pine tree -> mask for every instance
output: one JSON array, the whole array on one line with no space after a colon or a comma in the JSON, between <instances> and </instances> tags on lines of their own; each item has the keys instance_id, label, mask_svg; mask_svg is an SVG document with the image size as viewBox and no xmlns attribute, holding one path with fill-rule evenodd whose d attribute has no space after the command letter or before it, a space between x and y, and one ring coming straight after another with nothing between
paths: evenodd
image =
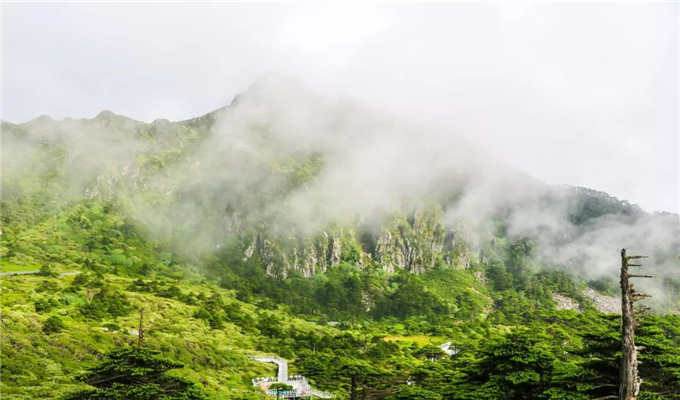
<instances>
[{"instance_id":1,"label":"pine tree","mask_svg":"<svg viewBox=\"0 0 680 400\"><path fill-rule=\"evenodd\" d=\"M196 383L186 378L173 376L165 373L171 370L182 368L183 364L170 360L158 357L159 352L153 350L137 347L115 349L107 354L101 362L76 379L96 388L83 390L63 397L62 400L125 400L129 399L142 400L203 400L208 398Z\"/></svg>"}]
</instances>

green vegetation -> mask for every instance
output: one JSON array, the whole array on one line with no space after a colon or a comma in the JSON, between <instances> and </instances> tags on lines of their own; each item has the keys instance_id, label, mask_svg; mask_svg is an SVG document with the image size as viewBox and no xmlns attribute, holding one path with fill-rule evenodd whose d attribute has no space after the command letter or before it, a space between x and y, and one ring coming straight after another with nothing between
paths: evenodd
<instances>
[{"instance_id":1,"label":"green vegetation","mask_svg":"<svg viewBox=\"0 0 680 400\"><path fill-rule=\"evenodd\" d=\"M0 272L17 272L36 271L40 270L41 266L37 265L20 265L6 264L2 264L0 268Z\"/></svg>"},{"instance_id":2,"label":"green vegetation","mask_svg":"<svg viewBox=\"0 0 680 400\"><path fill-rule=\"evenodd\" d=\"M3 125L2 227L1 272L39 270L37 275L5 276L0 280L2 320L0 388L4 399L265 399L267 394L252 386L251 378L275 375L273 366L250 360L249 355L275 354L290 360L290 373L304 375L317 387L344 399L451 399L584 399L608 396L616 391L619 333L617 316L601 314L583 291L591 286L604 294L616 293L616 277L580 278L578 259L565 266L546 261L536 238L511 232L512 206L502 208L486 222L494 228L474 246L465 228L444 227L443 217L461 196L456 190L414 205L406 198L402 209L376 212L376 216L330 218L326 227L291 220L290 197L313 188L331 159L312 146L292 149L268 124L245 124L243 137L229 138L217 154L205 150L221 141L210 141L216 114L178 123L159 121L148 125L106 112L78 127L107 151L93 158L67 134L72 125ZM643 384L640 399L680 399L680 317L673 315L680 305L680 283L674 275L657 280L668 296L658 300L657 315L646 316L639 330ZM579 191L569 203L570 234L580 238L600 219L632 222L645 213L633 206L601 194ZM680 265L677 249L655 248L655 258L674 268ZM556 310L556 294L579 304L579 309ZM138 348L139 310L144 309L145 348ZM135 144L115 157L107 156L118 143ZM453 355L444 354L438 345L452 341ZM11 149L22 149L24 158L12 158ZM82 272L77 275L58 275L67 271ZM555 199L540 199L551 206ZM281 384L276 391L290 390Z\"/></svg>"},{"instance_id":3,"label":"green vegetation","mask_svg":"<svg viewBox=\"0 0 680 400\"><path fill-rule=\"evenodd\" d=\"M42 331L46 334L60 333L65 329L65 325L59 316L53 315L48 318L44 321Z\"/></svg>"},{"instance_id":4,"label":"green vegetation","mask_svg":"<svg viewBox=\"0 0 680 400\"><path fill-rule=\"evenodd\" d=\"M274 384L270 385L269 389L275 392L277 397L277 400L279 399L281 394L285 392L289 391L293 389L293 386L285 384L286 383L272 383Z\"/></svg>"},{"instance_id":5,"label":"green vegetation","mask_svg":"<svg viewBox=\"0 0 680 400\"><path fill-rule=\"evenodd\" d=\"M181 373L166 372L172 376L189 378L207 398L258 398L264 394L251 386L249 378L274 374L271 366L246 359L249 354L277 354L292 360L291 372L305 375L318 387L349 398L404 397L467 399L475 398L516 399L522 393L531 393L531 398L586 399L603 392L602 386L617 381L618 319L590 311L579 313L570 310L554 311L554 306L520 295L507 302L511 292L488 292L484 296L499 297L499 307L485 318L456 317L457 310L444 311L441 316L409 315L378 317L369 313L331 325L324 315L292 314L287 305L275 305L265 297L252 297L249 303L240 301L236 292L190 276L178 283L171 278L149 279L88 273L66 277L17 276L2 280L3 299L2 380L3 397L14 399L67 396L75 392L109 396L111 390L157 393L159 383L140 384L140 388L89 388L82 371L107 371L109 361L125 363L126 352L135 347L139 307L145 307L145 340L150 350L157 351L172 367L181 369ZM676 316L648 316L640 329L638 342L648 347L642 356L645 397L660 391L669 399L680 390L680 319ZM443 355L437 344L453 340L457 354L452 357ZM443 270L422 276L423 283L435 277L442 281ZM443 296L441 302L455 304L456 297ZM451 269L452 275L473 273ZM427 306L430 300L415 296ZM511 326L503 322L509 319L515 321Z\"/></svg>"},{"instance_id":6,"label":"green vegetation","mask_svg":"<svg viewBox=\"0 0 680 400\"><path fill-rule=\"evenodd\" d=\"M207 398L197 386L195 382L185 378L170 375L165 372L172 370L182 368L184 364L157 357L158 352L142 348L131 347L115 349L105 355L104 360L76 379L96 388L91 390L87 389L64 396L64 400L132 399L147 400L202 400Z\"/></svg>"}]
</instances>

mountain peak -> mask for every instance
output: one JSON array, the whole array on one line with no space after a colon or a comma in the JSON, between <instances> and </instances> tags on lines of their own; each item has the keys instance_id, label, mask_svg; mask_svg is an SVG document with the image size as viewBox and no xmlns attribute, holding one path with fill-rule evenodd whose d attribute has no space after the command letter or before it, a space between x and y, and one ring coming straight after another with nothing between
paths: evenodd
<instances>
[{"instance_id":1,"label":"mountain peak","mask_svg":"<svg viewBox=\"0 0 680 400\"><path fill-rule=\"evenodd\" d=\"M56 122L51 117L45 114L43 114L30 121L29 122L29 123L38 124Z\"/></svg>"},{"instance_id":2,"label":"mountain peak","mask_svg":"<svg viewBox=\"0 0 680 400\"><path fill-rule=\"evenodd\" d=\"M252 98L285 97L291 99L317 97L316 93L310 90L301 82L292 76L285 74L273 72L262 75L255 82L243 92L235 97L232 104L235 104L242 99L247 98Z\"/></svg>"},{"instance_id":3,"label":"mountain peak","mask_svg":"<svg viewBox=\"0 0 680 400\"><path fill-rule=\"evenodd\" d=\"M103 110L93 119L98 120L110 120L121 116L118 115L108 110Z\"/></svg>"}]
</instances>

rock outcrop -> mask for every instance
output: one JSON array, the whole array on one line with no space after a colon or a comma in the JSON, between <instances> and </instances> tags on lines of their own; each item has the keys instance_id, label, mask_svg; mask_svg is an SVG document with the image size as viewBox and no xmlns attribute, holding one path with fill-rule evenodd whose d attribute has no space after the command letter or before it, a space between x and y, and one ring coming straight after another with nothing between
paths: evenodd
<instances>
[{"instance_id":1,"label":"rock outcrop","mask_svg":"<svg viewBox=\"0 0 680 400\"><path fill-rule=\"evenodd\" d=\"M601 294L590 287L582 293L592 301L594 306L602 313L606 313L621 314L621 300L613 296Z\"/></svg>"},{"instance_id":2,"label":"rock outcrop","mask_svg":"<svg viewBox=\"0 0 680 400\"><path fill-rule=\"evenodd\" d=\"M582 310L578 302L566 296L562 295L558 293L554 293L552 296L552 300L556 303L556 310L573 310L578 312Z\"/></svg>"},{"instance_id":3,"label":"rock outcrop","mask_svg":"<svg viewBox=\"0 0 680 400\"><path fill-rule=\"evenodd\" d=\"M384 269L391 272L401 268L414 273L423 273L434 268L437 256L444 249L445 229L440 221L441 213L441 208L416 210L407 216L401 215L395 216L389 225L378 236L375 254L375 259L382 265Z\"/></svg>"},{"instance_id":4,"label":"rock outcrop","mask_svg":"<svg viewBox=\"0 0 680 400\"><path fill-rule=\"evenodd\" d=\"M283 235L278 229L276 234L270 233L265 228L261 228L254 239L244 240L243 255L245 261L256 254L261 258L268 275L283 277L288 276L291 271L295 271L306 277L310 277L318 272L323 272L345 261L363 266L375 259L387 271L392 272L402 269L418 275L434 269L438 258L445 253L445 262L457 268L470 268L470 255L466 245L450 240L447 251L445 244L446 231L441 222L441 209L416 209L409 214L396 214L389 218L383 228L376 233L352 224L341 226L332 226L317 234L299 234L293 230ZM450 232L449 237L455 236Z\"/></svg>"}]
</instances>

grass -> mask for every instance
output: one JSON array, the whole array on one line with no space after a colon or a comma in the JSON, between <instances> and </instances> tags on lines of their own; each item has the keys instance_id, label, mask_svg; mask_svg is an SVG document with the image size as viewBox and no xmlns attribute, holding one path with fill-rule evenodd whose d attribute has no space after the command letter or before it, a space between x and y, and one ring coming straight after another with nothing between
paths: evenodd
<instances>
[{"instance_id":1,"label":"grass","mask_svg":"<svg viewBox=\"0 0 680 400\"><path fill-rule=\"evenodd\" d=\"M192 317L199 305L189 305L176 300L157 296L153 293L133 292L127 289L136 279L108 275L104 278L107 286L126 295L134 308L125 316L86 322L79 314L78 305L84 301L88 289L81 288L74 293L64 292L75 276L51 278L30 275L1 279L3 325L11 328L2 330L2 360L3 370L1 386L3 400L25 400L37 398L55 398L69 390L85 387L71 379L83 369L94 364L101 353L116 347L136 344L137 337L128 333L132 329L139 329L139 307L145 307L144 320L147 347L161 351L161 355L187 365L180 373L202 383L211 399L238 398L253 400L264 400L264 394L249 383L252 377L275 375L273 365L249 360L247 356L253 354L272 354L276 348L273 341L255 332L246 331L233 323L225 322L223 329L213 330L203 321ZM260 310L252 305L239 302L231 291L195 282L183 281L178 285L183 292L203 293L207 298L218 293L227 302L238 302L241 306L241 311L257 321ZM286 315L282 317L288 327L298 332L316 331L320 334L336 332L334 328L324 327ZM61 333L47 335L40 329L44 320L53 315L60 316L67 328ZM58 304L51 311L40 314L35 311L34 301L39 298L58 300ZM103 330L104 325L110 322L120 326L115 332ZM58 290L41 290L46 283L56 284Z\"/></svg>"},{"instance_id":2,"label":"grass","mask_svg":"<svg viewBox=\"0 0 680 400\"><path fill-rule=\"evenodd\" d=\"M393 336L385 337L384 340L390 342L407 342L418 343L421 347L428 344L432 344L433 340L437 341L438 338L434 337L430 337L423 335L412 335L410 336L397 335Z\"/></svg>"},{"instance_id":3,"label":"grass","mask_svg":"<svg viewBox=\"0 0 680 400\"><path fill-rule=\"evenodd\" d=\"M3 264L1 265L0 266L0 272L16 272L35 271L40 270L40 266L38 265L30 265L26 266L26 265Z\"/></svg>"}]
</instances>

